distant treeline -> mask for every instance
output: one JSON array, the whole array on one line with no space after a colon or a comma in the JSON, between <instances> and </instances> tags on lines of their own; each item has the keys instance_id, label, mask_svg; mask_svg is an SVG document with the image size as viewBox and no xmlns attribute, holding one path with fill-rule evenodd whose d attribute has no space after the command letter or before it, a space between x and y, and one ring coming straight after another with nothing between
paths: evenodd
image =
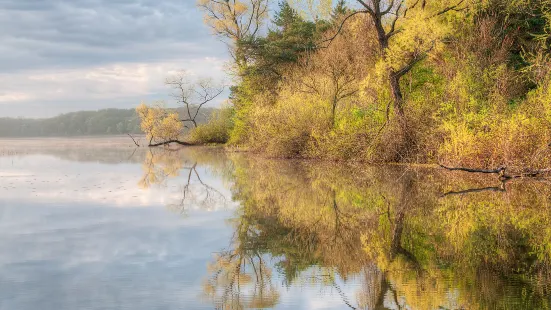
<instances>
[{"instance_id":1,"label":"distant treeline","mask_svg":"<svg viewBox=\"0 0 551 310\"><path fill-rule=\"evenodd\" d=\"M0 137L43 137L66 136L101 135L140 134L142 133L139 120L134 109L105 109L96 111L82 111L69 113L50 118L40 119L12 118L0 118ZM202 123L206 122L208 116L212 113L214 109L203 108L197 119L198 123ZM183 111L180 107L177 111L182 115Z\"/></svg>"}]
</instances>

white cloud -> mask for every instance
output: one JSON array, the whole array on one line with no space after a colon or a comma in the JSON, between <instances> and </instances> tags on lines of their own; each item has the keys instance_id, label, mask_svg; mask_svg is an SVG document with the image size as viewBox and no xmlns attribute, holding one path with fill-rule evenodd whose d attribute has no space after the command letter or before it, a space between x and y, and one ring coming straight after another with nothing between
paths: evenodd
<instances>
[{"instance_id":1,"label":"white cloud","mask_svg":"<svg viewBox=\"0 0 551 310\"><path fill-rule=\"evenodd\" d=\"M13 102L29 100L33 98L30 94L24 93L12 92L8 92L6 93L0 93L0 103L9 103Z\"/></svg>"},{"instance_id":2,"label":"white cloud","mask_svg":"<svg viewBox=\"0 0 551 310\"><path fill-rule=\"evenodd\" d=\"M224 60L216 57L205 57L201 58L169 62L143 63L118 63L93 67L59 70L55 72L49 71L39 71L11 74L0 74L0 84L4 89L4 93L0 92L0 103L9 104L40 100L47 102L73 102L77 104L77 109L96 109L92 106L80 106L77 102L110 101L127 98L134 99L141 96L145 100L156 97L160 99L166 98L169 91L164 84L164 79L169 75L183 69L190 71L194 75L200 77L211 77L217 80L222 80L226 78L224 71Z\"/></svg>"},{"instance_id":3,"label":"white cloud","mask_svg":"<svg viewBox=\"0 0 551 310\"><path fill-rule=\"evenodd\" d=\"M224 78L224 63L227 58L225 46L211 35L193 1L167 0L138 0L134 1L84 0L34 1L5 0L0 7L0 116L45 117L72 111L85 110L94 110L111 107L130 108L142 99L147 100L166 98L167 93L162 81L170 71L186 69L198 75L219 78Z\"/></svg>"}]
</instances>

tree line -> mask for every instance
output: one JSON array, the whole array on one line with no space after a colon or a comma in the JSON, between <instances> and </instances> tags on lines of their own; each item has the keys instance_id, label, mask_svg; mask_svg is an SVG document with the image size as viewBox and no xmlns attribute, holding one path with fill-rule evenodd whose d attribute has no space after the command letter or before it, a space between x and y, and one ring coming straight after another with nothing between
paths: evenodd
<instances>
[{"instance_id":1,"label":"tree line","mask_svg":"<svg viewBox=\"0 0 551 310\"><path fill-rule=\"evenodd\" d=\"M106 135L137 134L143 134L140 125L140 120L134 109L106 109L95 111L83 111L67 113L54 117L41 119L19 118L0 118L0 137L52 137L75 136ZM208 108L199 113L197 119L197 123L206 123L208 116L216 109L212 108ZM188 112L180 108L171 110L178 114L184 115ZM193 106L192 111L197 110Z\"/></svg>"}]
</instances>

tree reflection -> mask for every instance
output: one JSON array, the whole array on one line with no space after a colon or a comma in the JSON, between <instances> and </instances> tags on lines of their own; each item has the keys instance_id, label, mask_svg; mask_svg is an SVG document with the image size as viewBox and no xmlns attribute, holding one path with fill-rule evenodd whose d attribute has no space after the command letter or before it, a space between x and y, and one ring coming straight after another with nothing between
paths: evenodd
<instances>
[{"instance_id":1,"label":"tree reflection","mask_svg":"<svg viewBox=\"0 0 551 310\"><path fill-rule=\"evenodd\" d=\"M203 285L204 297L220 309L270 308L280 304L285 287L296 286L314 287L339 298L343 306L353 309L453 309L550 308L551 282L551 186L544 182L520 180L496 186L493 178L480 178L421 167L370 167L273 161L246 157L239 154L217 155L197 149L188 149L182 152L150 152L144 161L144 174L140 186L166 185L167 179L177 179L181 184L178 198L169 204L170 209L183 214L193 205L209 210L226 203L226 198L201 173L206 166L231 188L232 199L240 204L230 222L234 233L228 247L215 255L208 267L208 275Z\"/></svg>"},{"instance_id":2,"label":"tree reflection","mask_svg":"<svg viewBox=\"0 0 551 310\"><path fill-rule=\"evenodd\" d=\"M204 283L204 291L206 296L215 304L217 309L236 309L265 308L274 307L279 302L279 293L272 281L272 270L266 262L260 247L241 240L249 240L248 236L255 233L254 229L247 220L243 218L236 225L236 232L232 240L231 249L220 252L215 255L214 262L207 267L212 276Z\"/></svg>"},{"instance_id":3,"label":"tree reflection","mask_svg":"<svg viewBox=\"0 0 551 310\"><path fill-rule=\"evenodd\" d=\"M159 151L156 149L150 149L146 156L142 165L142 169L144 173L138 184L141 188L146 189L151 187L154 185L158 185L165 186L167 180L171 177L175 177L179 176L180 172L183 168L185 163L177 152L166 149Z\"/></svg>"},{"instance_id":4,"label":"tree reflection","mask_svg":"<svg viewBox=\"0 0 551 310\"><path fill-rule=\"evenodd\" d=\"M244 300L254 295L234 292L238 280L237 265L250 270L259 269L260 257L269 257L273 263L261 265L263 270L275 269L283 276L285 286L304 282L329 288L338 293L344 306L355 309L434 309L509 308L521 305L538 308L548 305L547 290L530 283L538 283L549 270L550 213L548 208L551 189L540 183L511 183L508 192L475 190L442 196L453 188L489 188L485 179L460 178L447 173L426 168L382 167L375 168L353 167L346 169L330 165L311 165L274 161L240 159L235 161L238 172L233 175L233 194L241 205L236 221L236 237L229 251L215 260L214 266L231 266L231 281L214 281L215 285L209 287L210 297L219 306L251 308ZM358 279L362 286L352 297L339 286ZM275 288L270 277L255 278L254 283L262 283L259 287ZM508 285L512 279L527 281L525 285ZM211 270L216 278L220 274ZM233 296L229 304L227 296Z\"/></svg>"},{"instance_id":5,"label":"tree reflection","mask_svg":"<svg viewBox=\"0 0 551 310\"><path fill-rule=\"evenodd\" d=\"M197 161L190 167L185 167L181 170L187 170L187 182L180 188L181 196L178 202L169 204L168 207L172 210L181 214L185 214L187 209L186 209L188 205L195 205L207 210L211 210L216 209L218 205L226 206L226 197L219 191L215 188L203 182L197 169ZM196 182L194 183L194 178Z\"/></svg>"},{"instance_id":6,"label":"tree reflection","mask_svg":"<svg viewBox=\"0 0 551 310\"><path fill-rule=\"evenodd\" d=\"M168 209L180 214L185 215L190 207L193 206L206 210L213 210L227 205L227 198L219 190L203 181L198 166L200 158L208 151L204 150L196 150L193 152L186 152L181 150L161 149L150 149L142 165L143 172L143 176L139 182L139 186L145 189L155 186L159 186L166 187L168 179L175 179L183 175L185 177L179 188L179 193L177 198L171 200L167 205ZM213 157L211 153L210 160L207 166L213 167L213 171L221 170L224 166L225 158Z\"/></svg>"}]
</instances>

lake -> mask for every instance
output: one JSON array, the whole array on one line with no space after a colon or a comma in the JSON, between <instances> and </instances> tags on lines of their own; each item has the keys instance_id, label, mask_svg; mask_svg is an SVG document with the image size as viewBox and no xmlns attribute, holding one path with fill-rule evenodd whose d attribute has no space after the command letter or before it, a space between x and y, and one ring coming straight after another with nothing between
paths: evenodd
<instances>
[{"instance_id":1,"label":"lake","mask_svg":"<svg viewBox=\"0 0 551 310\"><path fill-rule=\"evenodd\" d=\"M517 180L503 184L493 176L481 176L421 166L373 166L265 159L250 154L227 152L215 147L193 147L177 149L135 148L129 138L91 138L85 139L0 140L0 310L152 309L551 309L551 183L545 180Z\"/></svg>"}]
</instances>

